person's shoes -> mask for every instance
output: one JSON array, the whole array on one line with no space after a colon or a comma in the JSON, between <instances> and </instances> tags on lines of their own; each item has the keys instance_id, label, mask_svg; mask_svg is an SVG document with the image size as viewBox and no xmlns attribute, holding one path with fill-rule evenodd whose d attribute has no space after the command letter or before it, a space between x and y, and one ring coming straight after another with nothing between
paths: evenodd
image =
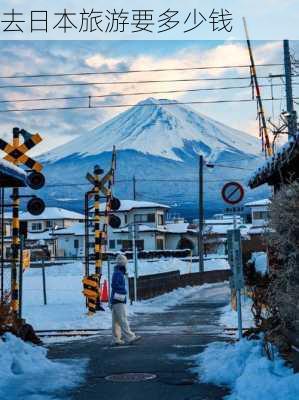
<instances>
[{"instance_id":1,"label":"person's shoes","mask_svg":"<svg viewBox=\"0 0 299 400\"><path fill-rule=\"evenodd\" d=\"M140 341L142 337L140 336L135 336L134 338L128 341L128 344L133 344L139 341L139 339Z\"/></svg>"},{"instance_id":2,"label":"person's shoes","mask_svg":"<svg viewBox=\"0 0 299 400\"><path fill-rule=\"evenodd\" d=\"M125 344L126 343L122 340L118 341L112 341L111 345L114 346L121 346Z\"/></svg>"}]
</instances>

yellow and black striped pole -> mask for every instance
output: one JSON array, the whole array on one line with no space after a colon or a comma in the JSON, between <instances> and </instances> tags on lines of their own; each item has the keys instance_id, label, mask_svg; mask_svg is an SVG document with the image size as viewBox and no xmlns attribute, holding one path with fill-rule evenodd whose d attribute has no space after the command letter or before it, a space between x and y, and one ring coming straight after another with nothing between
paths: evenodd
<instances>
[{"instance_id":1,"label":"yellow and black striped pole","mask_svg":"<svg viewBox=\"0 0 299 400\"><path fill-rule=\"evenodd\" d=\"M101 251L101 242L100 219L100 199L99 176L98 171L96 166L94 173L95 171L94 177L95 181L94 194L94 229L95 241L94 245L95 261L95 273L99 278L100 281L101 271L101 259L100 255Z\"/></svg>"},{"instance_id":2,"label":"yellow and black striped pole","mask_svg":"<svg viewBox=\"0 0 299 400\"><path fill-rule=\"evenodd\" d=\"M112 186L114 182L115 158L115 148L113 148L112 167L105 176L101 177L99 176L104 172L99 166L95 166L94 171L94 175L87 173L86 177L89 182L93 184L93 190L85 194L85 213L86 217L85 236L85 243L87 244L85 247L85 276L83 279L83 293L87 299L88 314L92 315L98 310L102 310L101 303L100 284L102 273L103 256L105 252L106 248L108 234L107 230L109 221L110 209L110 203L112 196ZM93 203L94 215L93 221L94 223L94 251L95 269L94 274L89 275L89 271L88 236L88 195L93 194L94 205ZM103 211L100 210L100 204L101 192L106 201L106 205ZM108 187L104 186L108 183Z\"/></svg>"},{"instance_id":3,"label":"yellow and black striped pole","mask_svg":"<svg viewBox=\"0 0 299 400\"><path fill-rule=\"evenodd\" d=\"M17 271L19 259L19 249L20 245L19 236L19 201L20 203L19 194L19 188L13 188L12 195L13 204L12 209L12 254L11 277L11 305L14 318L17 317L19 309L19 289L17 277ZM19 144L19 129L14 127L13 132L13 146L18 148Z\"/></svg>"}]
</instances>

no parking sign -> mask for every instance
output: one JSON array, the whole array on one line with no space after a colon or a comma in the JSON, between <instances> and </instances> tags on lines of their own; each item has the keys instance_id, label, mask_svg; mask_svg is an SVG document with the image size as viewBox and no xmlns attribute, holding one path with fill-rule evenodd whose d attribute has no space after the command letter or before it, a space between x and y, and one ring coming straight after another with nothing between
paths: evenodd
<instances>
[{"instance_id":1,"label":"no parking sign","mask_svg":"<svg viewBox=\"0 0 299 400\"><path fill-rule=\"evenodd\" d=\"M242 186L242 185L237 182L227 182L223 187L221 193L223 200L227 203L233 205L238 203L241 202L244 196L244 190Z\"/></svg>"}]
</instances>

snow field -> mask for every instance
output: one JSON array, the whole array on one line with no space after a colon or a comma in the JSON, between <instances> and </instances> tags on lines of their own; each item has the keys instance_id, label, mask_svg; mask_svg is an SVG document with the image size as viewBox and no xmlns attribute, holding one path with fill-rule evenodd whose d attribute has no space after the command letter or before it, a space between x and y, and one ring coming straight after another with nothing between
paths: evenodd
<instances>
[{"instance_id":1,"label":"snow field","mask_svg":"<svg viewBox=\"0 0 299 400\"><path fill-rule=\"evenodd\" d=\"M5 340L0 339L0 398L8 400L57 400L62 391L77 386L84 378L84 371L88 362L84 360L53 362L47 358L47 351L45 348L32 345L24 342L11 334L5 334L3 338Z\"/></svg>"},{"instance_id":2,"label":"snow field","mask_svg":"<svg viewBox=\"0 0 299 400\"><path fill-rule=\"evenodd\" d=\"M111 325L111 315L110 311L98 313L91 318L86 315L85 299L82 293L82 286L83 268L82 263L78 263L65 264L46 268L47 305L43 305L42 274L42 269L31 269L24 273L23 282L23 317L37 329L75 329L90 328L109 329ZM144 261L140 261L139 268L140 275L180 270L184 273L188 273L190 269L190 263L178 259L168 260L165 259L154 262ZM227 268L227 264L226 260L218 259L206 261L206 269L219 269ZM129 314L135 311L142 312L142 305L145 302L140 302L128 307ZM107 264L105 263L103 269L103 280L108 279ZM154 303L148 301L147 312L153 311ZM131 262L128 267L130 276L132 276L134 267ZM193 264L192 269L195 273L198 267L197 264ZM169 294L167 298L169 302L173 295ZM114 267L112 263L111 268L111 274Z\"/></svg>"}]
</instances>

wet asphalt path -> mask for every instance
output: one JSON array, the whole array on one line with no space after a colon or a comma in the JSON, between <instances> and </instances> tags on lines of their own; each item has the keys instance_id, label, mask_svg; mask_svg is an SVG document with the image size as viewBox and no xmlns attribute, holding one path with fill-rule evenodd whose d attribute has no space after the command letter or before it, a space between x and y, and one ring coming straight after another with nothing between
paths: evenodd
<instances>
[{"instance_id":1,"label":"wet asphalt path","mask_svg":"<svg viewBox=\"0 0 299 400\"><path fill-rule=\"evenodd\" d=\"M139 314L131 323L133 329L144 338L136 345L117 348L110 348L110 332L104 332L100 336L50 346L49 356L54 359L89 359L86 378L84 383L73 391L65 394L65 398L75 400L208 400L222 399L227 392L225 389L201 383L200 378L191 370L195 365L193 357L204 349L207 344L213 341L225 339L221 328L218 324L220 313L219 308L228 303L229 294L228 285L224 283L214 285L200 290L198 294L185 298L181 304L175 306L164 312L152 314ZM108 375L124 373L147 373L156 375L155 379L147 381L135 382L116 382L105 380Z\"/></svg>"}]
</instances>

